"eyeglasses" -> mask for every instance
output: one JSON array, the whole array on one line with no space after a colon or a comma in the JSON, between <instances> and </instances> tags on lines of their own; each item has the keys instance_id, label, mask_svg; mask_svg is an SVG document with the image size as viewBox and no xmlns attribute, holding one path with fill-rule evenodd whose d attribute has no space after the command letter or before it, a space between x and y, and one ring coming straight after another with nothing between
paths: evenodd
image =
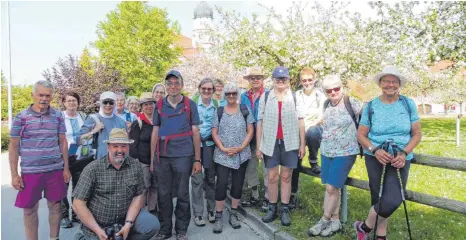
<instances>
[{"instance_id":1,"label":"eyeglasses","mask_svg":"<svg viewBox=\"0 0 466 240\"><path fill-rule=\"evenodd\" d=\"M166 93L163 91L154 91L154 93L158 94L162 94L162 95Z\"/></svg>"},{"instance_id":2,"label":"eyeglasses","mask_svg":"<svg viewBox=\"0 0 466 240\"><path fill-rule=\"evenodd\" d=\"M314 80L315 79L302 79L301 82L304 83L308 82L312 83Z\"/></svg>"},{"instance_id":3,"label":"eyeglasses","mask_svg":"<svg viewBox=\"0 0 466 240\"><path fill-rule=\"evenodd\" d=\"M114 101L110 100L105 100L101 103L104 105L114 105Z\"/></svg>"},{"instance_id":4,"label":"eyeglasses","mask_svg":"<svg viewBox=\"0 0 466 240\"><path fill-rule=\"evenodd\" d=\"M254 81L259 80L263 80L263 76L251 76L247 78L249 79L248 80Z\"/></svg>"},{"instance_id":5,"label":"eyeglasses","mask_svg":"<svg viewBox=\"0 0 466 240\"><path fill-rule=\"evenodd\" d=\"M281 77L279 78L275 78L275 81L280 82L284 82L290 79L285 77Z\"/></svg>"},{"instance_id":6,"label":"eyeglasses","mask_svg":"<svg viewBox=\"0 0 466 240\"><path fill-rule=\"evenodd\" d=\"M229 97L230 96L235 97L239 94L236 92L229 92L224 94L226 95L225 96Z\"/></svg>"},{"instance_id":7,"label":"eyeglasses","mask_svg":"<svg viewBox=\"0 0 466 240\"><path fill-rule=\"evenodd\" d=\"M326 93L331 94L333 92L339 92L341 89L341 87L337 87L330 89L326 89L326 91L325 89Z\"/></svg>"},{"instance_id":8,"label":"eyeglasses","mask_svg":"<svg viewBox=\"0 0 466 240\"><path fill-rule=\"evenodd\" d=\"M67 100L66 103L74 103L78 101L75 99L71 100Z\"/></svg>"},{"instance_id":9,"label":"eyeglasses","mask_svg":"<svg viewBox=\"0 0 466 240\"><path fill-rule=\"evenodd\" d=\"M182 85L182 83L180 82L166 82L165 84L169 87L173 87L174 86L178 87Z\"/></svg>"},{"instance_id":10,"label":"eyeglasses","mask_svg":"<svg viewBox=\"0 0 466 240\"><path fill-rule=\"evenodd\" d=\"M400 83L401 82L397 80L393 80L393 81L382 79L384 80L380 80L381 83L389 85L399 85Z\"/></svg>"},{"instance_id":11,"label":"eyeglasses","mask_svg":"<svg viewBox=\"0 0 466 240\"><path fill-rule=\"evenodd\" d=\"M202 88L200 89L204 92L209 92L213 91L213 88Z\"/></svg>"}]
</instances>

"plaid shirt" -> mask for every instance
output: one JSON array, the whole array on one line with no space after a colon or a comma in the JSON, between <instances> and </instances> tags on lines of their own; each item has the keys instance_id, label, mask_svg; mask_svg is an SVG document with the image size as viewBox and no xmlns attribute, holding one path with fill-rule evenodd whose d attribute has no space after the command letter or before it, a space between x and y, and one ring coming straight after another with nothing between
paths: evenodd
<instances>
[{"instance_id":1,"label":"plaid shirt","mask_svg":"<svg viewBox=\"0 0 466 240\"><path fill-rule=\"evenodd\" d=\"M262 120L262 134L260 150L264 154L268 156L272 156L274 151L278 127L278 101L274 90L271 90L267 99L267 110L265 107L265 94L262 95L259 102L259 106L258 121ZM282 127L284 136L285 148L286 151L296 150L300 148L299 125L298 119L303 119L301 111L295 106L292 91L288 89L285 93L283 101L281 118Z\"/></svg>"},{"instance_id":2,"label":"plaid shirt","mask_svg":"<svg viewBox=\"0 0 466 240\"><path fill-rule=\"evenodd\" d=\"M73 197L87 202L87 206L98 224L103 228L116 223L123 224L128 210L133 198L143 193L145 187L144 182L142 168L138 160L128 157L119 170L115 169L106 156L98 160L94 161L84 168L77 185L73 193ZM90 229L83 224L82 229L85 234L92 236L97 236Z\"/></svg>"}]
</instances>

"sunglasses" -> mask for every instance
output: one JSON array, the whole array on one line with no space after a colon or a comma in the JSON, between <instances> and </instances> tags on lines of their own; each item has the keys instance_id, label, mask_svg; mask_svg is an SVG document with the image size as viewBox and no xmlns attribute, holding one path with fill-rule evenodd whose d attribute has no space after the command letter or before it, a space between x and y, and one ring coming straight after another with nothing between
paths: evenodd
<instances>
[{"instance_id":1,"label":"sunglasses","mask_svg":"<svg viewBox=\"0 0 466 240\"><path fill-rule=\"evenodd\" d=\"M114 105L114 101L110 100L105 100L101 103L104 105Z\"/></svg>"},{"instance_id":2,"label":"sunglasses","mask_svg":"<svg viewBox=\"0 0 466 240\"><path fill-rule=\"evenodd\" d=\"M281 77L279 78L275 78L275 81L280 82L284 82L290 79L285 77Z\"/></svg>"},{"instance_id":3,"label":"sunglasses","mask_svg":"<svg viewBox=\"0 0 466 240\"><path fill-rule=\"evenodd\" d=\"M228 96L236 97L238 93L236 92L230 92L229 93L225 93L225 96L229 97Z\"/></svg>"},{"instance_id":4,"label":"sunglasses","mask_svg":"<svg viewBox=\"0 0 466 240\"><path fill-rule=\"evenodd\" d=\"M326 93L331 94L333 92L339 92L341 88L342 87L337 87L330 89L326 89L326 91L325 89Z\"/></svg>"},{"instance_id":5,"label":"sunglasses","mask_svg":"<svg viewBox=\"0 0 466 240\"><path fill-rule=\"evenodd\" d=\"M315 80L313 79L302 79L301 82L304 83L308 82L312 82Z\"/></svg>"},{"instance_id":6,"label":"sunglasses","mask_svg":"<svg viewBox=\"0 0 466 240\"><path fill-rule=\"evenodd\" d=\"M213 88L204 88L204 87L200 89L204 92L209 92L213 91Z\"/></svg>"},{"instance_id":7,"label":"sunglasses","mask_svg":"<svg viewBox=\"0 0 466 240\"><path fill-rule=\"evenodd\" d=\"M261 76L251 76L247 79L253 81L259 80L263 80L263 77Z\"/></svg>"}]
</instances>

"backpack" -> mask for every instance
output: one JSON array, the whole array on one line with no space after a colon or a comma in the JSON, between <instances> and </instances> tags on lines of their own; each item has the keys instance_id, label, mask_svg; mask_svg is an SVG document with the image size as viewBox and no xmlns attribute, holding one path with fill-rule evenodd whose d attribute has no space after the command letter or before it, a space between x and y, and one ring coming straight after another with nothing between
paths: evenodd
<instances>
[{"instance_id":1,"label":"backpack","mask_svg":"<svg viewBox=\"0 0 466 240\"><path fill-rule=\"evenodd\" d=\"M240 104L240 110L244 118L246 125L246 129L248 124L247 122L247 118L249 114L249 110L247 106L244 104ZM220 122L224 112L224 107L222 106L217 109L218 122L220 125Z\"/></svg>"},{"instance_id":2,"label":"backpack","mask_svg":"<svg viewBox=\"0 0 466 240\"><path fill-rule=\"evenodd\" d=\"M408 103L407 97L403 96L404 95L399 95L399 100L401 100L403 105L408 112L408 114L411 120L411 109ZM374 100L371 100L368 104L368 112L369 126L370 124L369 128L371 128L372 124L372 116L374 113L374 111L372 107L372 101Z\"/></svg>"},{"instance_id":3,"label":"backpack","mask_svg":"<svg viewBox=\"0 0 466 240\"><path fill-rule=\"evenodd\" d=\"M270 92L269 90L268 92L263 93L265 94L264 105L265 103L264 107L266 106L268 97ZM292 92L293 100L294 100L295 108L297 107L297 103L296 96L295 92Z\"/></svg>"},{"instance_id":4,"label":"backpack","mask_svg":"<svg viewBox=\"0 0 466 240\"><path fill-rule=\"evenodd\" d=\"M350 115L355 125L357 131L361 117L361 114L359 114L358 120L351 105L349 97L346 94L343 98L344 104L346 109ZM330 100L328 99L324 101L323 112L327 109L330 103ZM360 155L362 158L363 154L363 150L362 146L358 141L358 143L360 150Z\"/></svg>"},{"instance_id":5,"label":"backpack","mask_svg":"<svg viewBox=\"0 0 466 240\"><path fill-rule=\"evenodd\" d=\"M92 145L92 149L95 150L95 157L97 157L98 144L98 140L100 131L93 135ZM94 121L96 125L100 123L102 123L97 115L98 114L91 114L87 116L90 117L94 120Z\"/></svg>"}]
</instances>

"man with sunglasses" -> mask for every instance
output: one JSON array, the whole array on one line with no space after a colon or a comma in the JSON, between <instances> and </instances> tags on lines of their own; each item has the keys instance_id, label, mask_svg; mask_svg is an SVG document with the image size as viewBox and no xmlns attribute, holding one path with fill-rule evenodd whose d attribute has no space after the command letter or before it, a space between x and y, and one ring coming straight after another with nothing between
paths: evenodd
<instances>
[{"instance_id":1,"label":"man with sunglasses","mask_svg":"<svg viewBox=\"0 0 466 240\"><path fill-rule=\"evenodd\" d=\"M168 239L172 237L172 224L173 206L172 195L176 196L177 200L175 214L176 221L175 225L176 239L181 240L188 239L187 235L187 231L191 218L189 187L189 181L191 174L195 175L201 171L200 136L199 128L200 122L197 106L193 101L181 94L184 84L180 71L170 70L165 77L165 83L168 96L157 101L157 111L154 111L153 122L154 127L151 138L151 163L150 170L156 172L158 187L159 218L161 226L160 231L155 239ZM173 186L177 186L177 191L173 194Z\"/></svg>"},{"instance_id":2,"label":"man with sunglasses","mask_svg":"<svg viewBox=\"0 0 466 240\"><path fill-rule=\"evenodd\" d=\"M241 94L240 103L245 104L253 114L255 122L253 125L255 130L258 118L259 100L263 93L268 92L268 90L264 88L264 80L266 76L259 67L252 67L244 77L244 79L248 80L251 87L249 90ZM241 206L248 207L259 203L259 194L258 187L260 183L257 170L258 166L258 160L254 154L252 156L247 167L245 180L243 190L244 191ZM268 209L268 203L267 188L268 184L267 177L267 170L264 166L264 179L265 193L263 203L263 207L265 211ZM256 149L256 143L254 135L250 143L251 152L255 153Z\"/></svg>"},{"instance_id":3,"label":"man with sunglasses","mask_svg":"<svg viewBox=\"0 0 466 240\"><path fill-rule=\"evenodd\" d=\"M316 88L316 73L312 68L306 67L300 71L299 77L302 88L296 92L297 107L303 111L306 135L306 142L309 152L308 158L311 166L311 171L316 174L320 174L321 170L317 162L320 145L322 137L322 128L319 123L322 118L322 108L326 97L323 92ZM290 208L295 208L298 204L298 199L297 197L299 181L299 176L302 165L302 159L299 159L297 171L293 171L292 178L292 194L290 200Z\"/></svg>"},{"instance_id":4,"label":"man with sunglasses","mask_svg":"<svg viewBox=\"0 0 466 240\"><path fill-rule=\"evenodd\" d=\"M115 93L107 91L108 92L103 92L100 96L99 113L89 115L86 119L75 141L82 144L88 140L93 139L95 145L96 143L96 150L95 159L100 159L108 154L108 150L107 149L107 145L102 142L108 140L109 134L113 128L122 128L126 129L126 122L116 115L116 97Z\"/></svg>"}]
</instances>

